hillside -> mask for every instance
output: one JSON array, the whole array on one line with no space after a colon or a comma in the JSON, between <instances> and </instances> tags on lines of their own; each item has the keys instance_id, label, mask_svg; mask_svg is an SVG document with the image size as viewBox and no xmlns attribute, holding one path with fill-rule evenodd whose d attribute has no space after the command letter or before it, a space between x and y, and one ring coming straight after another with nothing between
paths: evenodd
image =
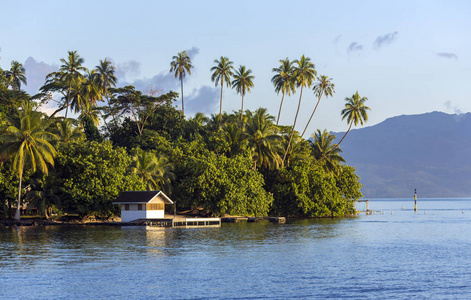
<instances>
[{"instance_id":1,"label":"hillside","mask_svg":"<svg viewBox=\"0 0 471 300\"><path fill-rule=\"evenodd\" d=\"M362 190L365 197L369 198L382 197L411 197L416 187L419 197L471 197L471 113L455 115L438 112L434 112L419 115L406 115L390 118L381 123L374 126L351 130L341 145L347 164L355 166L364 186ZM339 140L344 133L334 133Z\"/></svg>"}]
</instances>

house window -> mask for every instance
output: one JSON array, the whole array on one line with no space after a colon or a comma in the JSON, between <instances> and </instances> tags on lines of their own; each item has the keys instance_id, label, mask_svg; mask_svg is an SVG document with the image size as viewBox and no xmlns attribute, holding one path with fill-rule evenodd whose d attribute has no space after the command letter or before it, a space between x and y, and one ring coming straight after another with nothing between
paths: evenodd
<instances>
[{"instance_id":1,"label":"house window","mask_svg":"<svg viewBox=\"0 0 471 300\"><path fill-rule=\"evenodd\" d=\"M138 211L142 210L142 204L138 204L138 206L137 210L140 210Z\"/></svg>"},{"instance_id":2,"label":"house window","mask_svg":"<svg viewBox=\"0 0 471 300\"><path fill-rule=\"evenodd\" d=\"M125 204L124 206L124 210L127 211L129 210L129 204Z\"/></svg>"}]
</instances>

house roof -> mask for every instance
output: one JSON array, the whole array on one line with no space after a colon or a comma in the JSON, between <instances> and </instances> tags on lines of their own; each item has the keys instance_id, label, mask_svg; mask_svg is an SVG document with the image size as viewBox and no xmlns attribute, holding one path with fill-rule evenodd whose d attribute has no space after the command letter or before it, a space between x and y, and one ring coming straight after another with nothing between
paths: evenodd
<instances>
[{"instance_id":1,"label":"house roof","mask_svg":"<svg viewBox=\"0 0 471 300\"><path fill-rule=\"evenodd\" d=\"M121 193L119 197L113 202L113 204L136 203L148 203L153 199L158 196L159 196L164 200L166 204L173 204L173 201L166 195L161 191L126 191Z\"/></svg>"}]
</instances>

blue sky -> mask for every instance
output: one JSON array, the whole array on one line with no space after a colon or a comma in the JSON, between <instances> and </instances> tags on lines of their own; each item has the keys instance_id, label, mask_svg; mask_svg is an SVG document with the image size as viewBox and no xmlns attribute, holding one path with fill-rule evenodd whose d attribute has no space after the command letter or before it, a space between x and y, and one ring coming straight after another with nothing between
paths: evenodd
<instances>
[{"instance_id":1,"label":"blue sky","mask_svg":"<svg viewBox=\"0 0 471 300\"><path fill-rule=\"evenodd\" d=\"M281 95L276 95L270 80L273 75L272 68L277 67L281 58L299 59L303 53L312 59L318 73L333 78L336 91L334 97L322 100L309 129L309 135L318 128L333 131L345 131L348 125L339 117L346 97L350 97L358 90L361 96L369 97L368 104L371 108L368 125L373 125L393 116L438 111L463 113L471 111L471 1L239 1L230 3L222 1L39 1L3 0L0 15L0 67L8 70L11 60L17 60L25 65L28 79L27 91L33 94L44 81L44 75L58 68L60 58L66 57L69 50L77 50L89 68L95 67L100 59L110 58L117 67L120 85L133 84L144 90L150 86L180 92L179 83L168 71L171 58L182 50L189 50L195 67L184 83L185 111L190 115L199 110L208 114L219 112L219 90L210 79L210 69L219 56L227 56L236 66L243 65L253 70L255 88L245 98L245 108L252 109L265 106L273 116L277 114ZM316 99L311 91L305 90L297 130L302 130L314 107ZM285 100L281 123L288 125L293 122L299 97L298 93ZM239 110L241 100L234 90L224 88L223 111Z\"/></svg>"}]
</instances>

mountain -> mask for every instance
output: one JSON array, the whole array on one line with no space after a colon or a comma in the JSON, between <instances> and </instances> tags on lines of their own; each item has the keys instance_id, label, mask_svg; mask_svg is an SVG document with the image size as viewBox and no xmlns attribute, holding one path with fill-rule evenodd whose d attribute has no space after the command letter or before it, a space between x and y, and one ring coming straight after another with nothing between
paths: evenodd
<instances>
[{"instance_id":1,"label":"mountain","mask_svg":"<svg viewBox=\"0 0 471 300\"><path fill-rule=\"evenodd\" d=\"M362 192L366 198L391 197L413 197L414 189L417 189L418 197L430 198L453 197L471 197L471 113L453 115L440 112L434 112L418 115L404 115L388 119L374 126L351 130L340 146L347 164L354 166L364 185ZM335 133L338 142L345 132Z\"/></svg>"}]
</instances>

